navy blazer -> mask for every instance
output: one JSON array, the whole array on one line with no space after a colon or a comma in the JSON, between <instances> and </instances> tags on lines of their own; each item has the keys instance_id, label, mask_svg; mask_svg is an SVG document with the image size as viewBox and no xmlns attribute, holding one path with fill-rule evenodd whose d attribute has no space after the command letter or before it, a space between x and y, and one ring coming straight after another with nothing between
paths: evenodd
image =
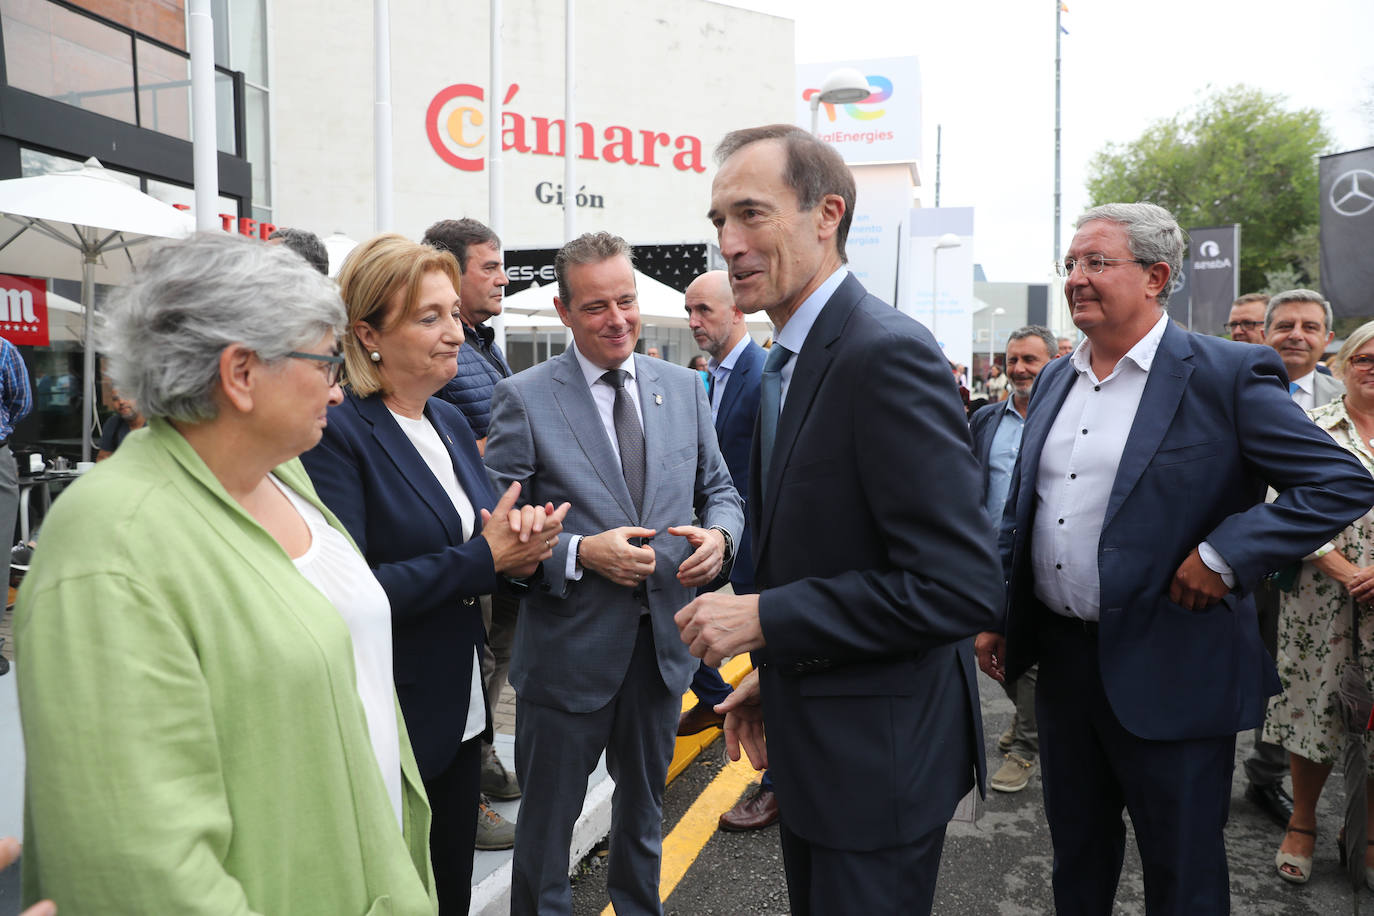
<instances>
[{"instance_id":1,"label":"navy blazer","mask_svg":"<svg viewBox=\"0 0 1374 916\"><path fill-rule=\"evenodd\" d=\"M461 745L468 709L474 650L480 651L486 639L477 597L495 591L499 582L487 542L480 537L480 509L493 509L496 500L468 423L456 406L430 397L424 412L448 447L456 475L477 516L471 538L464 542L459 516L445 491L378 395L361 399L347 389L343 402L328 409L328 425L318 446L300 456L320 497L344 524L384 588L391 603L394 678L402 710L422 776L427 779L445 770Z\"/></svg>"},{"instance_id":2,"label":"navy blazer","mask_svg":"<svg viewBox=\"0 0 1374 916\"><path fill-rule=\"evenodd\" d=\"M768 481L761 481L756 444L751 469L750 511L764 646L752 654L759 673L773 778L785 825L810 842L838 849L871 850L909 843L944 824L983 772L983 744L971 637L999 619L1003 597L992 526L981 507L982 497L962 403L944 355L927 329L869 294L851 274L824 305L798 356L778 425ZM854 790L837 794L837 774Z\"/></svg>"},{"instance_id":3,"label":"navy blazer","mask_svg":"<svg viewBox=\"0 0 1374 916\"><path fill-rule=\"evenodd\" d=\"M1272 349L1189 333L1170 323L1161 338L1114 481L1098 547L1101 594L1099 652L1104 689L1118 719L1131 734L1153 741L1225 736L1261 724L1268 697L1280 689L1274 664L1262 646L1251 591L1262 576L1314 550L1374 505L1374 479L1290 400L1283 363ZM1051 361L1036 380L1002 528L1001 547L1008 580L1007 676L1013 678L1038 660L1041 616L1050 612L1035 598L1031 556L1039 461L1046 437L1077 375L1070 357ZM1222 601L1201 612L1185 610L1167 597L1174 573L1187 555L1205 539L1230 566L1238 584ZM1267 485L1280 491L1276 502L1264 503Z\"/></svg>"},{"instance_id":4,"label":"navy blazer","mask_svg":"<svg viewBox=\"0 0 1374 916\"><path fill-rule=\"evenodd\" d=\"M747 518L749 499L749 468L753 436L758 410L760 382L766 355L764 349L748 337L748 342L730 371L714 422L719 448L730 472L733 484L745 504ZM754 579L750 526L746 523L741 539L735 550L736 557L729 579L737 594L753 591Z\"/></svg>"},{"instance_id":5,"label":"navy blazer","mask_svg":"<svg viewBox=\"0 0 1374 916\"><path fill-rule=\"evenodd\" d=\"M973 451L981 469L982 494L986 495L990 474L990 455L993 442L1005 410L1012 409L1009 397L1006 401L994 402L983 405L970 416L969 423L970 434L973 441Z\"/></svg>"}]
</instances>

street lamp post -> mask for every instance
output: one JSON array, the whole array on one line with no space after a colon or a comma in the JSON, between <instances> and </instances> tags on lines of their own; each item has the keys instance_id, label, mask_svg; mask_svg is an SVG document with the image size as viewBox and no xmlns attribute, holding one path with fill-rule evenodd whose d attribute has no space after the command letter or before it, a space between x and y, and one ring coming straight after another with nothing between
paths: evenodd
<instances>
[{"instance_id":1,"label":"street lamp post","mask_svg":"<svg viewBox=\"0 0 1374 916\"><path fill-rule=\"evenodd\" d=\"M991 312L990 319L989 360L989 368L993 365L995 356L995 326L996 318L1006 314L1005 308L997 307Z\"/></svg>"},{"instance_id":2,"label":"street lamp post","mask_svg":"<svg viewBox=\"0 0 1374 916\"><path fill-rule=\"evenodd\" d=\"M868 97L872 92L865 76L855 68L839 68L828 75L819 92L810 98L811 125L811 133L817 136L819 105L823 103L830 104L845 104L860 101Z\"/></svg>"},{"instance_id":3,"label":"street lamp post","mask_svg":"<svg viewBox=\"0 0 1374 916\"><path fill-rule=\"evenodd\" d=\"M937 239L932 250L932 288L931 321L930 328L932 335L936 337L937 347L939 344L937 329L938 289L938 254L942 250L960 247L962 243L959 237L953 233L945 233Z\"/></svg>"}]
</instances>

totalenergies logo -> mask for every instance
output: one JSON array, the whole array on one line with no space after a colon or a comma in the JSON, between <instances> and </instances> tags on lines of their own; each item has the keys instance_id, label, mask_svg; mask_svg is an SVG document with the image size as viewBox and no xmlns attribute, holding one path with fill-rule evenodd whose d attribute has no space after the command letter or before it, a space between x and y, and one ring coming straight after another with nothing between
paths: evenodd
<instances>
[{"instance_id":1,"label":"totalenergies logo","mask_svg":"<svg viewBox=\"0 0 1374 916\"><path fill-rule=\"evenodd\" d=\"M837 117L836 108L842 107L851 118L862 121L869 121L884 117L886 108L873 109L872 106L882 103L891 97L893 90L892 81L884 76L869 75L865 77L872 91L869 96L856 102L844 104L840 106L830 103L821 103L821 107L826 113L827 119L833 123ZM803 100L808 102L821 91L817 88L807 88L802 95Z\"/></svg>"},{"instance_id":2,"label":"totalenergies logo","mask_svg":"<svg viewBox=\"0 0 1374 916\"><path fill-rule=\"evenodd\" d=\"M679 171L704 172L701 139L691 135L672 136L664 132L611 125L599 131L586 121L574 124L578 146L577 158L652 167L670 164ZM486 106L477 104L485 100L484 88L471 84L453 84L436 94L427 108L425 123L426 133L433 150L447 164L464 171L479 171L485 168L485 156L472 154L486 147L488 140ZM512 83L507 89L502 105L502 150L536 155L563 156L566 131L563 120L521 114L507 109L519 90L519 85Z\"/></svg>"}]
</instances>

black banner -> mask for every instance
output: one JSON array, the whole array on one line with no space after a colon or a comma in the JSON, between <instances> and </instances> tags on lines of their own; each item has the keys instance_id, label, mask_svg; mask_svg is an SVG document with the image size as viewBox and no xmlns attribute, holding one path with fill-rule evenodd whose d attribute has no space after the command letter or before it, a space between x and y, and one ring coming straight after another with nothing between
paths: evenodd
<instances>
[{"instance_id":1,"label":"black banner","mask_svg":"<svg viewBox=\"0 0 1374 916\"><path fill-rule=\"evenodd\" d=\"M1321 284L1336 316L1374 316L1374 230L1374 147L1321 157L1319 162L1320 210Z\"/></svg>"},{"instance_id":2,"label":"black banner","mask_svg":"<svg viewBox=\"0 0 1374 916\"><path fill-rule=\"evenodd\" d=\"M1233 224L1224 226L1190 228L1188 287L1190 306L1186 316L1171 308L1172 315L1185 321L1190 329L1206 333L1217 334L1228 317L1231 306L1238 293L1240 225Z\"/></svg>"}]
</instances>

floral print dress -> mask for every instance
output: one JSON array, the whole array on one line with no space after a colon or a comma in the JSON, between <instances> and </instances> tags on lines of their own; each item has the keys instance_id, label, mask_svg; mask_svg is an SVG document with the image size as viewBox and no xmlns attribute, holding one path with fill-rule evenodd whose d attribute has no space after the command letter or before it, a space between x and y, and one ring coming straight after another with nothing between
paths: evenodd
<instances>
[{"instance_id":1,"label":"floral print dress","mask_svg":"<svg viewBox=\"0 0 1374 916\"><path fill-rule=\"evenodd\" d=\"M1353 601L1341 585L1304 560L1292 591L1281 592L1277 647L1277 666L1284 690L1270 700L1264 727L1264 739L1316 763L1335 763L1340 757L1345 732L1336 691L1347 668L1358 661L1363 667L1366 682L1374 690L1374 612L1367 604L1352 608ZM1312 419L1374 474L1374 453L1360 436L1341 398L1307 412ZM1332 543L1351 563L1361 567L1374 565L1374 509L1332 538ZM1374 731L1365 733L1365 744L1374 765ZM1358 649L1351 630L1355 613L1359 620Z\"/></svg>"}]
</instances>

